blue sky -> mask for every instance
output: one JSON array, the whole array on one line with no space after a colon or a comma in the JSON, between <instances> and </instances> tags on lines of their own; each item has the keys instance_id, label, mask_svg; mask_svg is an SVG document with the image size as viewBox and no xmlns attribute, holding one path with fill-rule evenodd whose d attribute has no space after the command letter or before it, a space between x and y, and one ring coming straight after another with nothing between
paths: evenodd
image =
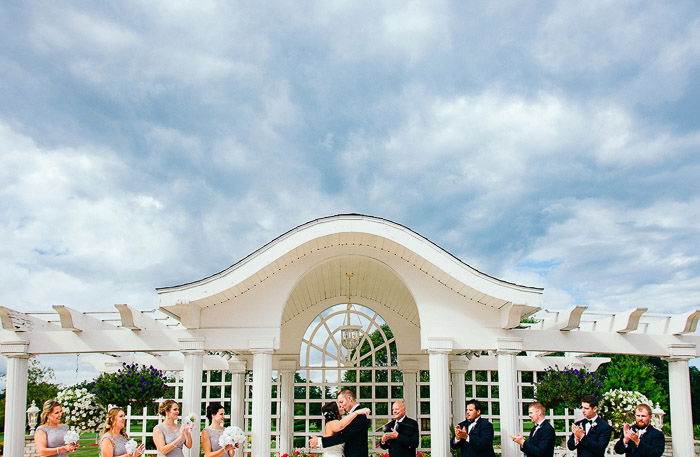
<instances>
[{"instance_id":1,"label":"blue sky","mask_svg":"<svg viewBox=\"0 0 700 457\"><path fill-rule=\"evenodd\" d=\"M24 311L48 310L58 302L85 310L110 309L115 302L146 309L156 306L154 288L198 279L223 269L285 231L317 217L350 212L380 216L408 226L480 270L509 281L544 287L547 308L585 304L596 310L621 310L644 305L654 312L680 312L700 307L700 9L698 2L409 2L118 2L9 2L0 3L0 239L0 304Z\"/></svg>"}]
</instances>

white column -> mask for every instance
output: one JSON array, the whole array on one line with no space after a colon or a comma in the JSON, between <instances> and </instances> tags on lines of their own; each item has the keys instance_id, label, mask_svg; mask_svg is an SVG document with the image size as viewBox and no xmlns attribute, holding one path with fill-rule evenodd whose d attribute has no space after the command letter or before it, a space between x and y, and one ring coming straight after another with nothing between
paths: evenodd
<instances>
[{"instance_id":1,"label":"white column","mask_svg":"<svg viewBox=\"0 0 700 457\"><path fill-rule=\"evenodd\" d=\"M695 344L678 344L669 346L669 357L668 357L671 425L673 452L673 457L691 457L695 456L694 449L693 426L692 419L689 372L688 361L695 357Z\"/></svg>"},{"instance_id":2,"label":"white column","mask_svg":"<svg viewBox=\"0 0 700 457\"><path fill-rule=\"evenodd\" d=\"M455 357L450 360L451 384L451 397L452 411L451 424L457 424L465 419L466 402L465 374L468 369L469 361L462 357Z\"/></svg>"},{"instance_id":3,"label":"white column","mask_svg":"<svg viewBox=\"0 0 700 457\"><path fill-rule=\"evenodd\" d=\"M271 434L270 427L271 405L272 351L273 353L272 341L268 340L251 340L250 346L253 357L253 378L252 401L252 457L269 457L270 453L270 442Z\"/></svg>"},{"instance_id":4,"label":"white column","mask_svg":"<svg viewBox=\"0 0 700 457\"><path fill-rule=\"evenodd\" d=\"M28 365L28 357L27 350L29 343L25 341L3 342L0 351L6 358L7 362L4 443L3 457L23 457L24 453L26 419L27 397Z\"/></svg>"},{"instance_id":5,"label":"white column","mask_svg":"<svg viewBox=\"0 0 700 457\"><path fill-rule=\"evenodd\" d=\"M518 418L519 412L517 382L516 355L522 351L522 340L518 338L497 338L497 355L500 413L502 457L518 457L522 455L520 447L509 437L521 432Z\"/></svg>"},{"instance_id":6,"label":"white column","mask_svg":"<svg viewBox=\"0 0 700 457\"><path fill-rule=\"evenodd\" d=\"M430 412L431 434L431 456L436 457L450 457L449 441L450 390L449 367L449 355L453 346L452 339L434 338L428 338L428 344L430 383Z\"/></svg>"},{"instance_id":7,"label":"white column","mask_svg":"<svg viewBox=\"0 0 700 457\"><path fill-rule=\"evenodd\" d=\"M279 433L280 437L279 442L279 455L289 454L293 454L293 429L294 407L294 375L297 369L297 362L294 360L283 360L279 362L280 382L280 406Z\"/></svg>"},{"instance_id":8,"label":"white column","mask_svg":"<svg viewBox=\"0 0 700 457\"><path fill-rule=\"evenodd\" d=\"M414 360L404 360L399 363L399 368L402 372L403 378L403 397L406 407L406 415L411 418L417 419L418 407L417 390L418 362Z\"/></svg>"},{"instance_id":9,"label":"white column","mask_svg":"<svg viewBox=\"0 0 700 457\"><path fill-rule=\"evenodd\" d=\"M230 417L230 424L238 426L243 430L246 431L245 418L245 384L246 364L246 360L232 360L228 360L228 370L232 376L231 382L230 409L229 413Z\"/></svg>"},{"instance_id":10,"label":"white column","mask_svg":"<svg viewBox=\"0 0 700 457\"><path fill-rule=\"evenodd\" d=\"M199 456L200 441L199 437L201 409L202 403L202 382L204 347L204 338L184 338L178 340L180 350L184 356L183 391L182 400L181 417L193 413L196 418L192 433L192 445L191 449L183 448L185 455L189 454L192 457Z\"/></svg>"}]
</instances>

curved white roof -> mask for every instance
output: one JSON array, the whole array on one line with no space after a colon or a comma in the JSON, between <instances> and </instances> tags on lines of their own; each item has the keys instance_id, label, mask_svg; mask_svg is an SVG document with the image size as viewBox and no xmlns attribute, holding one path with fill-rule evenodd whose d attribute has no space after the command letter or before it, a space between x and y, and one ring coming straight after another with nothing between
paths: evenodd
<instances>
[{"instance_id":1,"label":"curved white roof","mask_svg":"<svg viewBox=\"0 0 700 457\"><path fill-rule=\"evenodd\" d=\"M506 303L513 303L540 306L543 289L515 284L483 273L470 266L426 238L404 226L382 218L356 214L342 214L314 220L299 226L280 236L228 268L211 276L189 283L157 289L161 306L171 306L179 303L197 302L204 307L222 302L243 293L288 264L312 252L335 246L365 246L393 253L458 293L475 300L499 308Z\"/></svg>"}]
</instances>

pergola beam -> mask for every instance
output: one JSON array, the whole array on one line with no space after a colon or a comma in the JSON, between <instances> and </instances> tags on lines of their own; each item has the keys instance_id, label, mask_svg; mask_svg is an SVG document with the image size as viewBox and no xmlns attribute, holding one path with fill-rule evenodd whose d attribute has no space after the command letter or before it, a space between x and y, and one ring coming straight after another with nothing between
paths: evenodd
<instances>
[{"instance_id":1,"label":"pergola beam","mask_svg":"<svg viewBox=\"0 0 700 457\"><path fill-rule=\"evenodd\" d=\"M250 349L248 343L251 338L268 337L279 343L280 329L275 327L247 328L215 328L195 330L165 327L161 329L156 328L140 332L109 325L110 328L100 329L85 329L79 332L67 331L37 331L25 332L23 336L31 343L27 351L32 354L66 354L85 353L166 352L179 351L178 339L198 337L206 337L206 351L227 351L246 352ZM0 335L0 341L15 338L14 333L8 332L4 335Z\"/></svg>"},{"instance_id":2,"label":"pergola beam","mask_svg":"<svg viewBox=\"0 0 700 457\"><path fill-rule=\"evenodd\" d=\"M557 326L560 331L570 331L579 328L581 322L581 318L584 312L587 308L587 306L578 305L573 307L566 311L563 311L558 317L555 325Z\"/></svg>"},{"instance_id":3,"label":"pergola beam","mask_svg":"<svg viewBox=\"0 0 700 457\"><path fill-rule=\"evenodd\" d=\"M696 331L700 317L700 308L686 313L672 316L669 323L668 333L675 335L681 335L693 333Z\"/></svg>"},{"instance_id":4,"label":"pergola beam","mask_svg":"<svg viewBox=\"0 0 700 457\"><path fill-rule=\"evenodd\" d=\"M126 304L116 304L113 306L119 311L121 322L121 327L129 329L133 331L139 331L143 329L163 329L167 327L139 310L136 310L130 307Z\"/></svg>"},{"instance_id":5,"label":"pergola beam","mask_svg":"<svg viewBox=\"0 0 700 457\"><path fill-rule=\"evenodd\" d=\"M617 313L606 320L605 322L599 321L597 325L601 328L604 328L607 322L609 326L608 331L620 333L627 333L638 330L640 319L645 312L648 311L648 308L636 308L625 312Z\"/></svg>"},{"instance_id":6,"label":"pergola beam","mask_svg":"<svg viewBox=\"0 0 700 457\"><path fill-rule=\"evenodd\" d=\"M49 330L53 329L58 330L58 328L52 324L44 320L34 317L29 314L18 311L2 306L0 306L0 319L3 329L12 332L23 332L35 330Z\"/></svg>"},{"instance_id":7,"label":"pergola beam","mask_svg":"<svg viewBox=\"0 0 700 457\"><path fill-rule=\"evenodd\" d=\"M542 308L523 304L516 304L510 303L501 308L501 328L506 329L512 329L520 326L522 319L533 314Z\"/></svg>"},{"instance_id":8,"label":"pergola beam","mask_svg":"<svg viewBox=\"0 0 700 457\"><path fill-rule=\"evenodd\" d=\"M61 325L62 328L74 332L81 332L88 329L93 330L104 330L115 329L116 327L86 314L63 305L54 305L53 307L59 316Z\"/></svg>"}]
</instances>

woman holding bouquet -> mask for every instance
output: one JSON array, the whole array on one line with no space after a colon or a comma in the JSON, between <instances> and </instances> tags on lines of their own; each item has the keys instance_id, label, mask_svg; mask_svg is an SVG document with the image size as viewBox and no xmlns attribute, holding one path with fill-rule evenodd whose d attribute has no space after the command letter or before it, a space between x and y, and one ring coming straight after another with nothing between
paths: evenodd
<instances>
[{"instance_id":1,"label":"woman holding bouquet","mask_svg":"<svg viewBox=\"0 0 700 457\"><path fill-rule=\"evenodd\" d=\"M206 412L206 416L209 421L209 426L204 429L201 434L201 443L204 453L204 457L219 457L226 452L229 457L233 457L235 452L235 447L229 444L224 447L220 445L219 440L222 435L224 429L223 425L225 410L220 403L216 402L207 406Z\"/></svg>"},{"instance_id":2,"label":"woman holding bouquet","mask_svg":"<svg viewBox=\"0 0 700 457\"><path fill-rule=\"evenodd\" d=\"M117 407L113 407L108 411L106 421L104 425L103 432L100 442L100 453L101 457L137 457L145 452L145 444L138 445L132 440L130 444L125 428L125 413L123 409Z\"/></svg>"},{"instance_id":3,"label":"woman holding bouquet","mask_svg":"<svg viewBox=\"0 0 700 457\"><path fill-rule=\"evenodd\" d=\"M192 444L191 432L192 424L177 424L176 421L179 415L179 405L173 400L164 400L159 406L159 414L165 417L161 424L155 426L153 430L153 439L158 451L157 454L160 457L184 457L182 448L184 443L187 448L191 448Z\"/></svg>"},{"instance_id":4,"label":"woman holding bouquet","mask_svg":"<svg viewBox=\"0 0 700 457\"><path fill-rule=\"evenodd\" d=\"M63 413L61 404L54 400L48 400L44 403L40 418L40 424L37 428L34 435L35 444L37 452L40 456L47 457L51 456L68 457L68 454L75 451L80 446L77 442L65 444L65 435L69 430L68 425L61 423L61 418Z\"/></svg>"}]
</instances>

